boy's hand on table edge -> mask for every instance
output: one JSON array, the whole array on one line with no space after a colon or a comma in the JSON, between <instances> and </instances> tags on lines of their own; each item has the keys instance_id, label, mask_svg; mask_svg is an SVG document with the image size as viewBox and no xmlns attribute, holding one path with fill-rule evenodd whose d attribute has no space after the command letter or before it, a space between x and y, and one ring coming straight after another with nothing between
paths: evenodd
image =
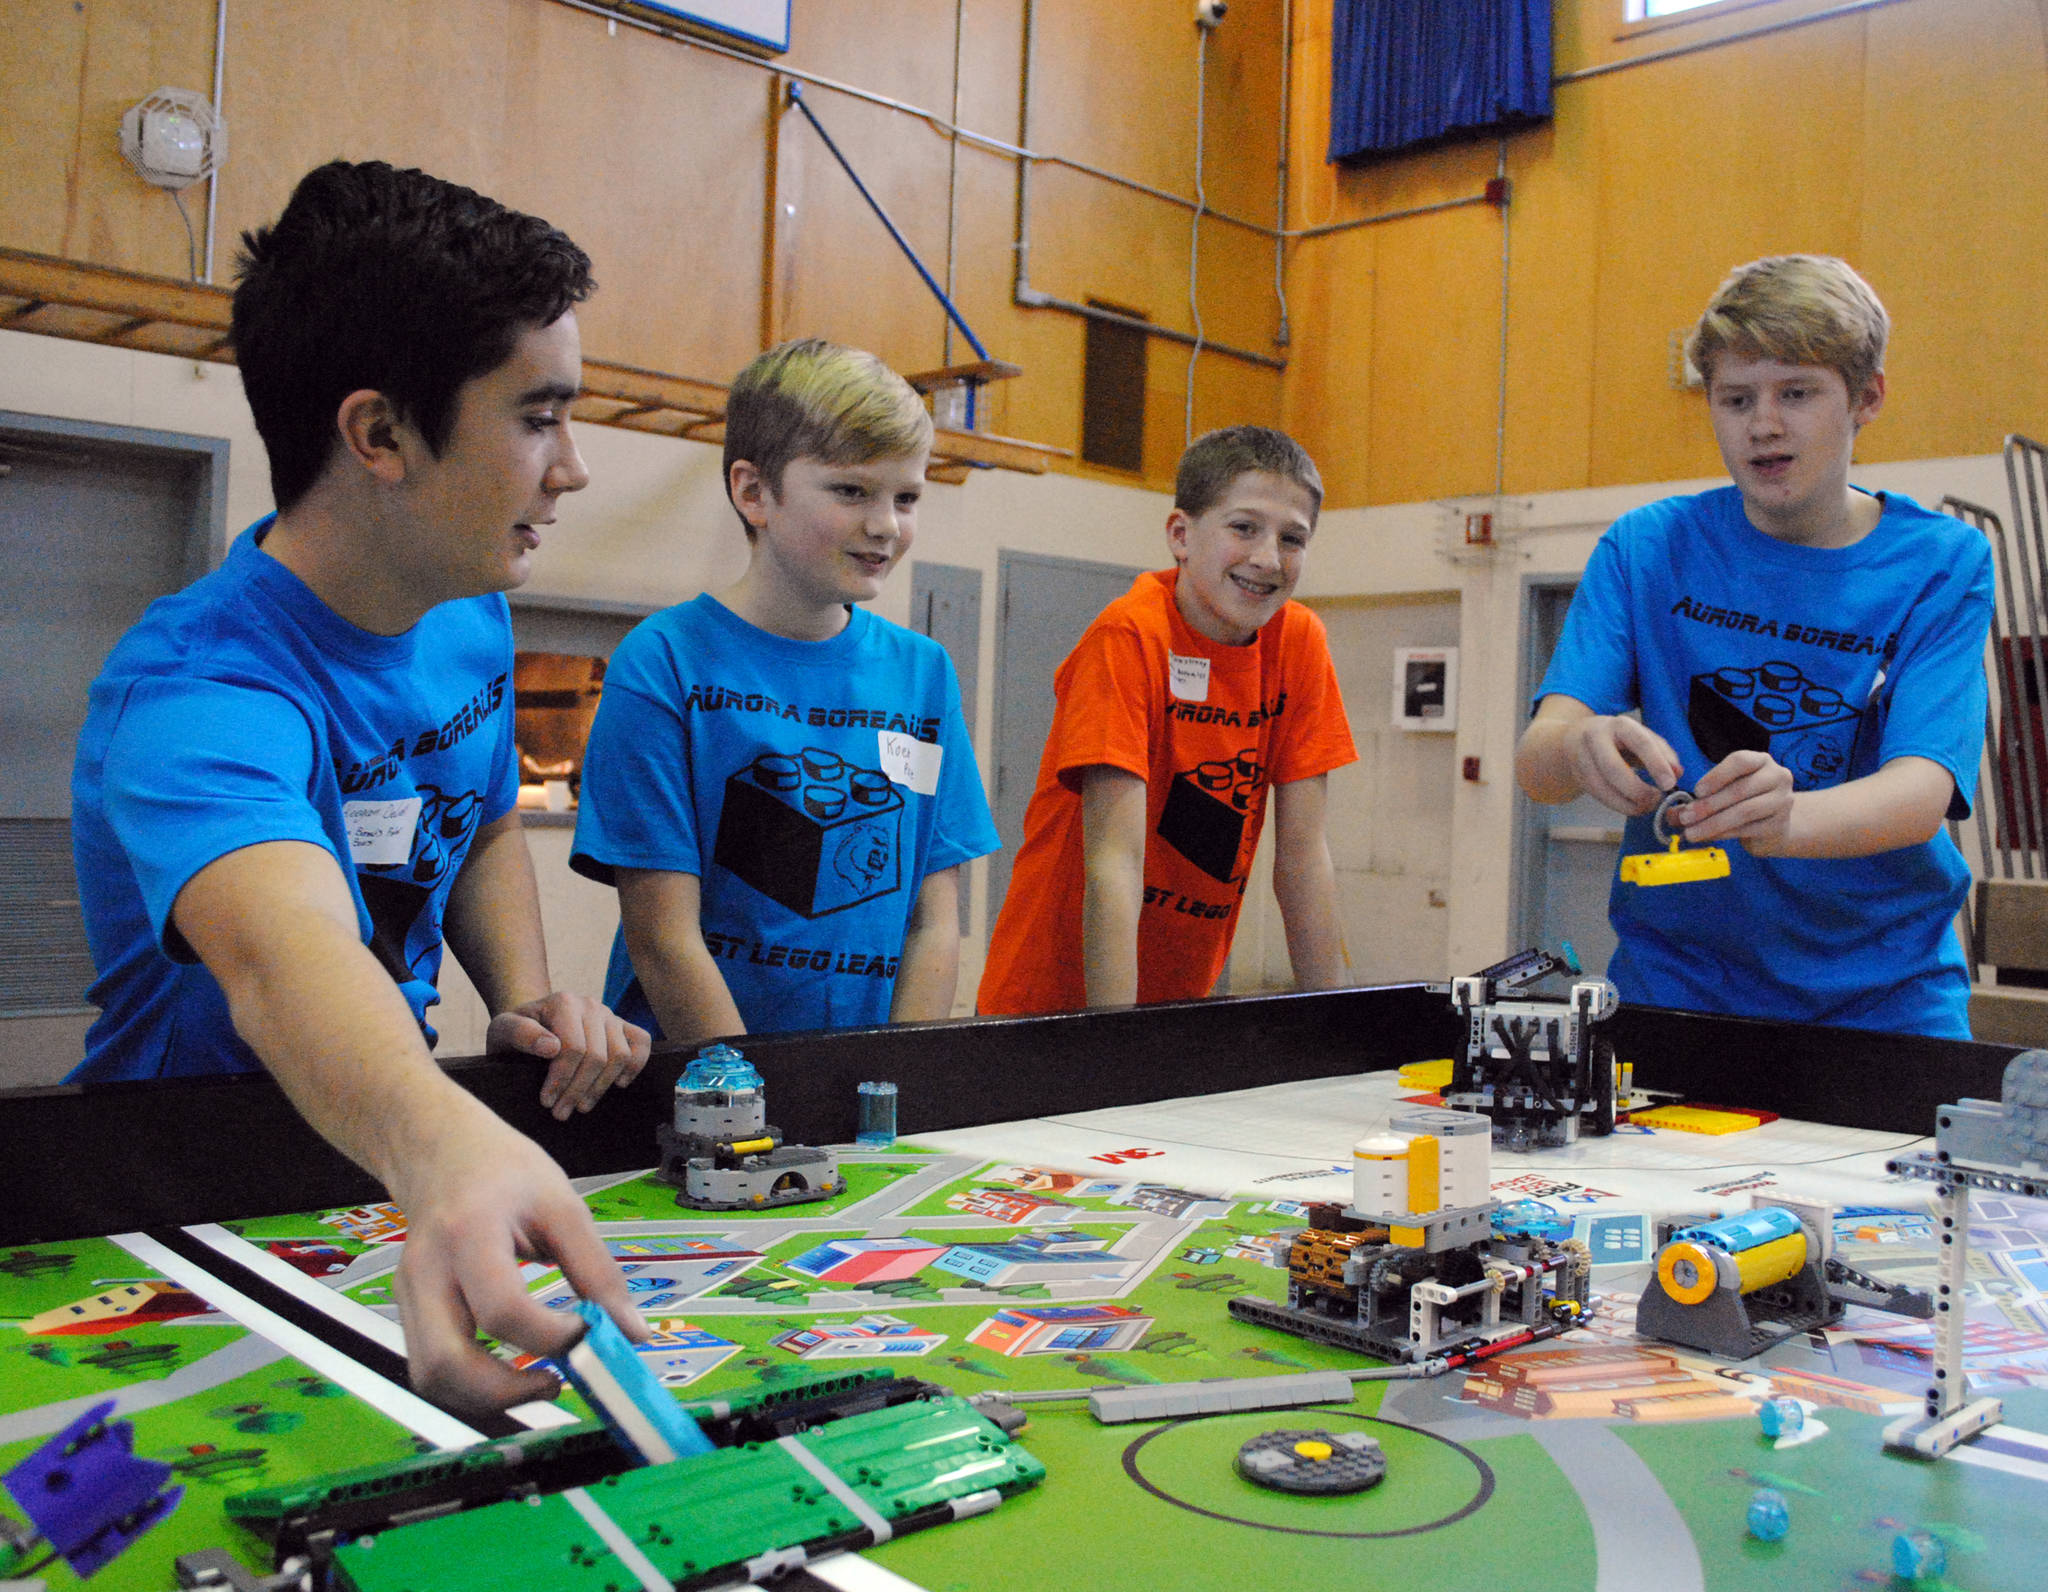
<instances>
[{"instance_id":1,"label":"boy's hand on table edge","mask_svg":"<svg viewBox=\"0 0 2048 1592\"><path fill-rule=\"evenodd\" d=\"M494 1357L475 1338L479 1331L533 1354L564 1354L581 1336L581 1322L573 1313L546 1309L529 1294L518 1267L526 1261L552 1261L579 1295L601 1304L630 1339L645 1340L648 1331L633 1307L623 1275L599 1239L591 1216L559 1168L536 1144L492 1118L487 1127L438 1142L430 1164L395 1182L390 1191L407 1216L408 1231L395 1279L412 1383L422 1395L464 1414L493 1413L526 1401L555 1398L561 1388L556 1378L537 1368L518 1370Z\"/></svg>"},{"instance_id":2,"label":"boy's hand on table edge","mask_svg":"<svg viewBox=\"0 0 2048 1592\"><path fill-rule=\"evenodd\" d=\"M611 1087L623 1088L639 1075L648 1060L651 1042L647 1031L619 1017L601 1002L580 994L559 991L494 1016L487 1032L487 1051L517 1051L551 1060L539 1100L559 1120L567 1120L575 1110L590 1111Z\"/></svg>"},{"instance_id":3,"label":"boy's hand on table edge","mask_svg":"<svg viewBox=\"0 0 2048 1592\"><path fill-rule=\"evenodd\" d=\"M1640 722L1625 716L1594 715L1571 722L1569 747L1571 767L1583 790L1609 809L1630 815L1646 814L1655 807L1662 793L1675 787L1681 774L1681 764L1668 742Z\"/></svg>"},{"instance_id":4,"label":"boy's hand on table edge","mask_svg":"<svg viewBox=\"0 0 2048 1592\"><path fill-rule=\"evenodd\" d=\"M1792 816L1794 796L1792 772L1760 750L1742 750L1730 754L1699 780L1694 792L1696 800L1673 813L1689 844L1706 844L1722 840L1737 840L1753 855L1770 856L1784 843Z\"/></svg>"}]
</instances>

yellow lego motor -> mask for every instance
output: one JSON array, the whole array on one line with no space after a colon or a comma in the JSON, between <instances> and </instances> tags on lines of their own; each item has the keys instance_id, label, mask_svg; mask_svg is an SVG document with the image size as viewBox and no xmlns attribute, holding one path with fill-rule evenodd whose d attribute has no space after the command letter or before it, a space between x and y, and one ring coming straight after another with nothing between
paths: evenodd
<instances>
[{"instance_id":1,"label":"yellow lego motor","mask_svg":"<svg viewBox=\"0 0 2048 1592\"><path fill-rule=\"evenodd\" d=\"M1669 848L1664 852L1639 853L1623 857L1619 868L1622 881L1646 887L1727 877L1731 871L1727 855L1721 848L1710 846L1682 850L1682 836L1667 823L1669 810L1695 800L1691 792L1675 788L1661 799L1652 816L1653 836Z\"/></svg>"}]
</instances>

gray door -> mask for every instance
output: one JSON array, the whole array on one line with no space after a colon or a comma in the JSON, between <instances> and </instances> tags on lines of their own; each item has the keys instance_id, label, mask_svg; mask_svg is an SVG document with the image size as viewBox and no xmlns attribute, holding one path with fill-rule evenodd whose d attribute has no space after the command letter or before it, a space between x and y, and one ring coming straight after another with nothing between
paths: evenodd
<instances>
[{"instance_id":1,"label":"gray door","mask_svg":"<svg viewBox=\"0 0 2048 1592\"><path fill-rule=\"evenodd\" d=\"M992 925L1006 892L1014 852L1021 839L1024 818L1055 709L1053 679L1058 667L1102 608L1128 591L1140 568L1004 551L999 558L999 614L996 644L994 811L1002 847L989 869L989 921Z\"/></svg>"},{"instance_id":2,"label":"gray door","mask_svg":"<svg viewBox=\"0 0 2048 1592\"><path fill-rule=\"evenodd\" d=\"M90 684L116 640L155 598L176 590L208 566L218 543L227 443L0 413L0 720L8 729L7 757L0 759L0 1086L53 1081L81 1059L83 1034L92 1014L83 997L91 976L70 853L70 771Z\"/></svg>"},{"instance_id":3,"label":"gray door","mask_svg":"<svg viewBox=\"0 0 2048 1592\"><path fill-rule=\"evenodd\" d=\"M1569 940L1588 972L1603 972L1616 947L1616 938L1608 920L1607 904L1618 861L1624 819L1589 796L1558 806L1537 805L1517 790L1518 892L1516 949L1537 943L1553 951ZM1576 584L1531 583L1525 586L1523 617L1525 643L1521 701L1526 708L1557 645Z\"/></svg>"},{"instance_id":4,"label":"gray door","mask_svg":"<svg viewBox=\"0 0 2048 1592\"><path fill-rule=\"evenodd\" d=\"M962 698L962 712L971 743L976 725L982 577L979 569L921 562L911 564L911 629L940 642L954 668ZM970 933L972 878L970 869L961 869L958 899L960 933Z\"/></svg>"}]
</instances>

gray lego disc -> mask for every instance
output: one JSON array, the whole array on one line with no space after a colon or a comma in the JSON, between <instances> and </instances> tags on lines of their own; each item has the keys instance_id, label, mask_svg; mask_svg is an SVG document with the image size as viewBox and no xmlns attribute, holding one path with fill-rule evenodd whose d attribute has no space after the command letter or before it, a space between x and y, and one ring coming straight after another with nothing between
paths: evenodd
<instances>
[{"instance_id":1,"label":"gray lego disc","mask_svg":"<svg viewBox=\"0 0 2048 1592\"><path fill-rule=\"evenodd\" d=\"M1339 1434L1318 1430L1273 1430L1247 1440L1239 1449L1235 1464L1240 1475L1257 1485L1285 1492L1308 1495L1337 1495L1361 1492L1378 1484L1386 1476L1386 1460L1380 1444L1365 1432L1353 1430Z\"/></svg>"},{"instance_id":2,"label":"gray lego disc","mask_svg":"<svg viewBox=\"0 0 2048 1592\"><path fill-rule=\"evenodd\" d=\"M1666 793L1657 804L1652 815L1652 829L1655 840L1660 844L1667 844L1679 834L1677 830L1666 825L1671 808L1688 804L1695 800L1693 793L1682 788L1676 788Z\"/></svg>"}]
</instances>

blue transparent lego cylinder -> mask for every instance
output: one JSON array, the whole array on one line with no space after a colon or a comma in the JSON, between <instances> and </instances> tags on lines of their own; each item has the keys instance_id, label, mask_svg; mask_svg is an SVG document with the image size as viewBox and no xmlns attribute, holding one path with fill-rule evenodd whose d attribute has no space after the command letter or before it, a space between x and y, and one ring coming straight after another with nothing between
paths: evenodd
<instances>
[{"instance_id":1,"label":"blue transparent lego cylinder","mask_svg":"<svg viewBox=\"0 0 2048 1592\"><path fill-rule=\"evenodd\" d=\"M863 1082L858 1085L858 1123L856 1140L859 1144L871 1146L888 1146L896 1139L897 1087L893 1082Z\"/></svg>"}]
</instances>

